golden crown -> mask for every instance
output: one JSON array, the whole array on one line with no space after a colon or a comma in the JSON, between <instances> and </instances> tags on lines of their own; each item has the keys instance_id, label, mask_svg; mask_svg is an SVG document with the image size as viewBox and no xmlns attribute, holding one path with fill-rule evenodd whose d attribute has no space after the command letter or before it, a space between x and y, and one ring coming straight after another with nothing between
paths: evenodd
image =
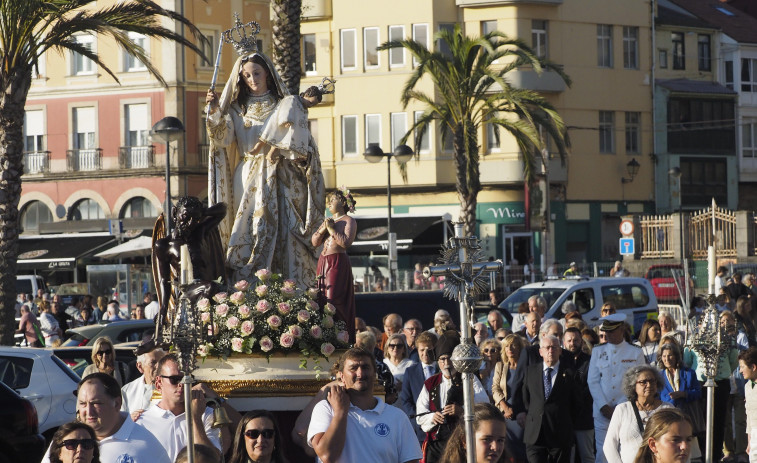
<instances>
[{"instance_id":1,"label":"golden crown","mask_svg":"<svg viewBox=\"0 0 757 463\"><path fill-rule=\"evenodd\" d=\"M235 19L235 26L223 32L223 41L232 45L241 56L247 55L258 51L256 35L260 32L260 27L259 23L252 21L242 24L238 13L234 13Z\"/></svg>"}]
</instances>

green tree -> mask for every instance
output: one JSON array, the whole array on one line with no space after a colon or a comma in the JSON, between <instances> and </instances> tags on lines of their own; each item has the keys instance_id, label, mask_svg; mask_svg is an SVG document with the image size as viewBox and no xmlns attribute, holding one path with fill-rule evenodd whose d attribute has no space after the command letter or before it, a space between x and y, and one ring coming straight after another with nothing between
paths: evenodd
<instances>
[{"instance_id":1,"label":"green tree","mask_svg":"<svg viewBox=\"0 0 757 463\"><path fill-rule=\"evenodd\" d=\"M389 41L381 45L378 49L406 48L418 63L402 90L401 101L406 109L411 100L425 104L425 110L403 138L402 144L415 132L415 153L419 152L422 139L429 130L433 133L435 120L441 124L442 145L452 135L456 173L456 186L467 237L475 233L477 196L481 189L479 174L479 147L477 133L483 124L493 124L514 138L522 153L525 182L532 182L537 160L548 136L554 140L561 156L565 155L569 140L563 121L552 105L536 92L513 87L505 76L512 70L527 67L540 73L546 70L556 71L568 85L571 81L558 66L538 58L525 43L497 31L475 38L464 35L457 24L453 30L441 29L434 37L447 50L434 52L414 40ZM434 84L435 94L431 95L418 89L425 77ZM544 135L540 136L540 126Z\"/></svg>"},{"instance_id":2,"label":"green tree","mask_svg":"<svg viewBox=\"0 0 757 463\"><path fill-rule=\"evenodd\" d=\"M272 33L273 49L272 58L278 72L291 94L295 95L299 93L300 79L302 74L301 63L300 36L300 21L302 10L302 0L271 0L273 15Z\"/></svg>"},{"instance_id":3,"label":"green tree","mask_svg":"<svg viewBox=\"0 0 757 463\"><path fill-rule=\"evenodd\" d=\"M180 14L167 10L150 0L134 0L114 2L109 6L97 9L95 0L1 0L0 5L0 54L2 61L0 72L0 345L12 345L15 327L14 314L18 248L19 218L18 206L21 192L21 178L23 171L23 127L26 102L32 79L32 71L47 50L76 52L92 60L118 82L118 78L101 60L97 53L76 42L74 34L87 33L111 38L121 47L144 63L147 68L162 84L167 85L158 70L150 61L147 52L129 39L128 33L133 32L152 37L164 38L185 45L202 56L201 50L185 37L159 25L163 19L169 19L184 24L193 35L200 37L199 30Z\"/></svg>"}]
</instances>

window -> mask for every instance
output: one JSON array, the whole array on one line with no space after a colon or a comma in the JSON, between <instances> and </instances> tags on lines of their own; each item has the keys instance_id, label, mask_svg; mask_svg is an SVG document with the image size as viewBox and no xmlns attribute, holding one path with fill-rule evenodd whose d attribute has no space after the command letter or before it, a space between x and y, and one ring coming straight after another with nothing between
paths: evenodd
<instances>
[{"instance_id":1,"label":"window","mask_svg":"<svg viewBox=\"0 0 757 463\"><path fill-rule=\"evenodd\" d=\"M32 152L37 151L44 151L44 147L43 143L45 130L44 127L44 110L33 110L31 111L26 111L24 122L24 151Z\"/></svg>"},{"instance_id":2,"label":"window","mask_svg":"<svg viewBox=\"0 0 757 463\"><path fill-rule=\"evenodd\" d=\"M724 62L724 68L725 86L730 89L734 89L734 69L732 60L728 60Z\"/></svg>"},{"instance_id":3,"label":"window","mask_svg":"<svg viewBox=\"0 0 757 463\"><path fill-rule=\"evenodd\" d=\"M685 54L684 33L674 32L671 35L672 44L673 64L672 66L674 70L685 70Z\"/></svg>"},{"instance_id":4,"label":"window","mask_svg":"<svg viewBox=\"0 0 757 463\"><path fill-rule=\"evenodd\" d=\"M389 50L390 67L399 67L405 65L405 50L402 46L401 48L393 48ZM405 36L404 27L403 25L397 25L393 26L389 26L389 41L399 41L404 40Z\"/></svg>"},{"instance_id":5,"label":"window","mask_svg":"<svg viewBox=\"0 0 757 463\"><path fill-rule=\"evenodd\" d=\"M343 155L357 155L357 116L353 115L342 116L342 149Z\"/></svg>"},{"instance_id":6,"label":"window","mask_svg":"<svg viewBox=\"0 0 757 463\"><path fill-rule=\"evenodd\" d=\"M667 50L663 49L659 49L661 50L658 50L658 54L659 58L658 59L659 65L661 69L667 69L668 67L668 54Z\"/></svg>"},{"instance_id":7,"label":"window","mask_svg":"<svg viewBox=\"0 0 757 463\"><path fill-rule=\"evenodd\" d=\"M625 146L626 154L636 154L640 152L639 146L640 146L640 112L625 112Z\"/></svg>"},{"instance_id":8,"label":"window","mask_svg":"<svg viewBox=\"0 0 757 463\"><path fill-rule=\"evenodd\" d=\"M424 134L420 144L420 153L426 153L430 151L430 143L431 131L427 130ZM424 111L414 111L414 121L416 124L422 116ZM419 136L417 129L414 134L416 141Z\"/></svg>"},{"instance_id":9,"label":"window","mask_svg":"<svg viewBox=\"0 0 757 463\"><path fill-rule=\"evenodd\" d=\"M497 21L495 20L487 20L485 21L481 21L481 35L483 36L497 30Z\"/></svg>"},{"instance_id":10,"label":"window","mask_svg":"<svg viewBox=\"0 0 757 463\"><path fill-rule=\"evenodd\" d=\"M612 25L597 25L597 40L598 66L600 67L613 68L612 51L613 46L612 39Z\"/></svg>"},{"instance_id":11,"label":"window","mask_svg":"<svg viewBox=\"0 0 757 463\"><path fill-rule=\"evenodd\" d=\"M624 69L638 69L639 55L638 37L639 31L639 27L633 27L623 26L623 45Z\"/></svg>"},{"instance_id":12,"label":"window","mask_svg":"<svg viewBox=\"0 0 757 463\"><path fill-rule=\"evenodd\" d=\"M34 230L38 230L41 223L49 223L53 221L53 217L49 208L42 201L32 201L26 205L21 213L21 224L24 231Z\"/></svg>"},{"instance_id":13,"label":"window","mask_svg":"<svg viewBox=\"0 0 757 463\"><path fill-rule=\"evenodd\" d=\"M380 144L381 140L381 114L365 114L365 147L367 147L372 143Z\"/></svg>"},{"instance_id":14,"label":"window","mask_svg":"<svg viewBox=\"0 0 757 463\"><path fill-rule=\"evenodd\" d=\"M75 164L78 170L98 170L100 165L99 160L99 154L96 148L95 139L96 116L94 107L82 107L73 109L73 148L77 150Z\"/></svg>"},{"instance_id":15,"label":"window","mask_svg":"<svg viewBox=\"0 0 757 463\"><path fill-rule=\"evenodd\" d=\"M144 63L128 52L124 52L124 71L142 71L147 69ZM142 47L149 55L147 36L133 32L129 32L128 35L129 39L136 45Z\"/></svg>"},{"instance_id":16,"label":"window","mask_svg":"<svg viewBox=\"0 0 757 463\"><path fill-rule=\"evenodd\" d=\"M91 199L84 199L77 202L71 209L69 213L68 220L89 220L104 219L105 217L102 209L97 202Z\"/></svg>"},{"instance_id":17,"label":"window","mask_svg":"<svg viewBox=\"0 0 757 463\"><path fill-rule=\"evenodd\" d=\"M444 138L442 151L446 153L450 153L454 151L454 133L452 133L446 125L443 125L442 128L443 139Z\"/></svg>"},{"instance_id":18,"label":"window","mask_svg":"<svg viewBox=\"0 0 757 463\"><path fill-rule=\"evenodd\" d=\"M143 103L126 105L125 110L125 144L128 148L128 162L125 164L130 168L146 168L150 167L151 161L151 151L149 145L148 135L149 127L148 105Z\"/></svg>"},{"instance_id":19,"label":"window","mask_svg":"<svg viewBox=\"0 0 757 463\"><path fill-rule=\"evenodd\" d=\"M380 41L379 34L379 29L375 27L368 28L364 28L364 65L366 69L378 68L379 64L379 54L377 50Z\"/></svg>"},{"instance_id":20,"label":"window","mask_svg":"<svg viewBox=\"0 0 757 463\"><path fill-rule=\"evenodd\" d=\"M614 135L614 112L610 111L599 111L599 149L600 153L609 153L611 154L615 152Z\"/></svg>"},{"instance_id":21,"label":"window","mask_svg":"<svg viewBox=\"0 0 757 463\"><path fill-rule=\"evenodd\" d=\"M428 24L415 24L412 26L413 36L413 40L424 46L427 50L429 46L428 33ZM413 65L417 66L418 62L413 57Z\"/></svg>"},{"instance_id":22,"label":"window","mask_svg":"<svg viewBox=\"0 0 757 463\"><path fill-rule=\"evenodd\" d=\"M742 128L742 157L747 158L757 158L757 120L753 119L745 119Z\"/></svg>"},{"instance_id":23,"label":"window","mask_svg":"<svg viewBox=\"0 0 757 463\"><path fill-rule=\"evenodd\" d=\"M72 62L73 66L72 71L72 75L85 75L94 73L94 62L85 56L75 52L72 55ZM79 35L74 38L76 42L89 50L94 50L94 36L90 35Z\"/></svg>"},{"instance_id":24,"label":"window","mask_svg":"<svg viewBox=\"0 0 757 463\"><path fill-rule=\"evenodd\" d=\"M356 62L357 58L356 53L356 29L346 29L341 31L341 67L343 71L356 69Z\"/></svg>"},{"instance_id":25,"label":"window","mask_svg":"<svg viewBox=\"0 0 757 463\"><path fill-rule=\"evenodd\" d=\"M707 206L711 204L713 197L719 205L727 203L728 182L727 173L727 160L722 158L682 157L680 162L681 176L681 189L682 201L688 207Z\"/></svg>"},{"instance_id":26,"label":"window","mask_svg":"<svg viewBox=\"0 0 757 463\"><path fill-rule=\"evenodd\" d=\"M390 115L391 121L391 149L393 150L400 145L400 141L407 131L407 113L393 113Z\"/></svg>"},{"instance_id":27,"label":"window","mask_svg":"<svg viewBox=\"0 0 757 463\"><path fill-rule=\"evenodd\" d=\"M500 129L497 125L489 123L490 124L486 124L486 146L488 152L497 152L500 148L500 138L499 140Z\"/></svg>"},{"instance_id":28,"label":"window","mask_svg":"<svg viewBox=\"0 0 757 463\"><path fill-rule=\"evenodd\" d=\"M547 21L543 20L532 20L532 48L537 57L541 58L545 58L548 56L547 49L548 51L547 32Z\"/></svg>"},{"instance_id":29,"label":"window","mask_svg":"<svg viewBox=\"0 0 757 463\"><path fill-rule=\"evenodd\" d=\"M451 51L448 45L445 41L439 40L437 45L438 47L438 51L443 55L447 57L451 57ZM454 31L455 25L454 23L443 23L439 25L439 30L446 30L451 32Z\"/></svg>"},{"instance_id":30,"label":"window","mask_svg":"<svg viewBox=\"0 0 757 463\"><path fill-rule=\"evenodd\" d=\"M700 71L711 71L711 58L710 35L700 34L698 37L698 63Z\"/></svg>"},{"instance_id":31,"label":"window","mask_svg":"<svg viewBox=\"0 0 757 463\"><path fill-rule=\"evenodd\" d=\"M669 153L684 154L712 154L731 155L736 152L735 106L733 98L690 98L671 96L668 101L667 140L667 149Z\"/></svg>"},{"instance_id":32,"label":"window","mask_svg":"<svg viewBox=\"0 0 757 463\"><path fill-rule=\"evenodd\" d=\"M120 218L134 218L157 217L157 211L150 201L143 197L136 197L129 200L122 209L120 216Z\"/></svg>"},{"instance_id":33,"label":"window","mask_svg":"<svg viewBox=\"0 0 757 463\"><path fill-rule=\"evenodd\" d=\"M757 79L755 73L757 70L757 60L753 59L747 59L745 58L741 60L741 90L746 92L750 92L757 91Z\"/></svg>"},{"instance_id":34,"label":"window","mask_svg":"<svg viewBox=\"0 0 757 463\"><path fill-rule=\"evenodd\" d=\"M603 301L613 303L617 310L641 307L646 306L649 302L650 297L645 287L639 285L626 284L622 285L603 286L602 291Z\"/></svg>"},{"instance_id":35,"label":"window","mask_svg":"<svg viewBox=\"0 0 757 463\"><path fill-rule=\"evenodd\" d=\"M316 49L315 34L302 34L302 60L303 58L302 68L306 75L311 75L316 73Z\"/></svg>"},{"instance_id":36,"label":"window","mask_svg":"<svg viewBox=\"0 0 757 463\"><path fill-rule=\"evenodd\" d=\"M199 40L198 46L207 58L208 59L201 59L200 64L201 67L214 67L218 44L217 32L207 30L203 30L202 33L205 40Z\"/></svg>"},{"instance_id":37,"label":"window","mask_svg":"<svg viewBox=\"0 0 757 463\"><path fill-rule=\"evenodd\" d=\"M45 54L42 54L38 59L36 66L33 67L33 78L43 78L46 74L46 61Z\"/></svg>"}]
</instances>

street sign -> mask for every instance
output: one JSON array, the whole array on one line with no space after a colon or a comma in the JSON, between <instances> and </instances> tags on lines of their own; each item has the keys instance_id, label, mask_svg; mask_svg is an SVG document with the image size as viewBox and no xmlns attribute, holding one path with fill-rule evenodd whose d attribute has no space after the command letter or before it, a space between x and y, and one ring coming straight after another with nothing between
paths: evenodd
<instances>
[{"instance_id":1,"label":"street sign","mask_svg":"<svg viewBox=\"0 0 757 463\"><path fill-rule=\"evenodd\" d=\"M623 255L631 255L635 254L634 238L620 238L619 242L620 254Z\"/></svg>"},{"instance_id":2,"label":"street sign","mask_svg":"<svg viewBox=\"0 0 757 463\"><path fill-rule=\"evenodd\" d=\"M627 220L622 220L619 227L620 231L623 236L629 236L633 234L634 230L634 226L632 221L625 219Z\"/></svg>"}]
</instances>

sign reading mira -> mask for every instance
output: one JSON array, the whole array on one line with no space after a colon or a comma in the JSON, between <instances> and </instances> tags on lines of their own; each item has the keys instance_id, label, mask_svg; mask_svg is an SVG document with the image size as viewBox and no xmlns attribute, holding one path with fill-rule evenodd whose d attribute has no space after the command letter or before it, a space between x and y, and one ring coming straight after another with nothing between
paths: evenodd
<instances>
[{"instance_id":1,"label":"sign reading mira","mask_svg":"<svg viewBox=\"0 0 757 463\"><path fill-rule=\"evenodd\" d=\"M510 224L525 224L526 214L523 202L498 202L496 203L478 203L477 208L477 218L483 223Z\"/></svg>"}]
</instances>

